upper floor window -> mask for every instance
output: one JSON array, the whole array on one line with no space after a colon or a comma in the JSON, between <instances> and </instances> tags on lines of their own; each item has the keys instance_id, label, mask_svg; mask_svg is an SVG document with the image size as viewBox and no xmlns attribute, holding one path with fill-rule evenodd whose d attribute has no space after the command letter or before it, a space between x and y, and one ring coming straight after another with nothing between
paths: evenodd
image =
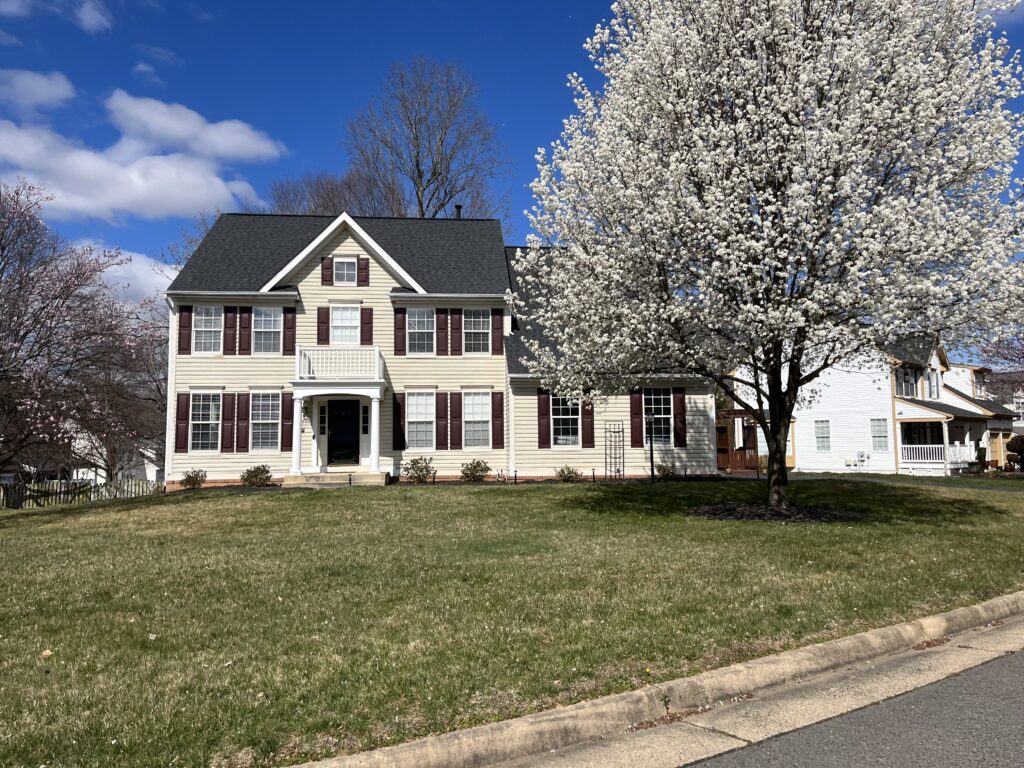
<instances>
[{"instance_id":1,"label":"upper floor window","mask_svg":"<svg viewBox=\"0 0 1024 768\"><path fill-rule=\"evenodd\" d=\"M482 353L490 353L490 314L488 309L465 309L463 316L463 325L464 341L463 346L465 354Z\"/></svg>"},{"instance_id":2,"label":"upper floor window","mask_svg":"<svg viewBox=\"0 0 1024 768\"><path fill-rule=\"evenodd\" d=\"M432 449L434 445L435 392L409 392L407 396L407 446L412 449Z\"/></svg>"},{"instance_id":3,"label":"upper floor window","mask_svg":"<svg viewBox=\"0 0 1024 768\"><path fill-rule=\"evenodd\" d=\"M830 427L830 420L817 420L814 422L816 449L819 452L828 452L831 450Z\"/></svg>"},{"instance_id":4,"label":"upper floor window","mask_svg":"<svg viewBox=\"0 0 1024 768\"><path fill-rule=\"evenodd\" d=\"M940 399L940 391L941 375L939 371L933 370L929 370L926 375L927 387L927 398L935 400Z\"/></svg>"},{"instance_id":5,"label":"upper floor window","mask_svg":"<svg viewBox=\"0 0 1024 768\"><path fill-rule=\"evenodd\" d=\"M251 446L253 450L277 450L279 443L280 419L280 393L254 393L251 397Z\"/></svg>"},{"instance_id":6,"label":"upper floor window","mask_svg":"<svg viewBox=\"0 0 1024 768\"><path fill-rule=\"evenodd\" d=\"M278 307L254 307L252 320L253 338L253 352L258 353L280 353L281 349L282 321L282 309Z\"/></svg>"},{"instance_id":7,"label":"upper floor window","mask_svg":"<svg viewBox=\"0 0 1024 768\"><path fill-rule=\"evenodd\" d=\"M896 368L896 395L904 397L918 397L918 388L919 372L915 369L904 367Z\"/></svg>"},{"instance_id":8,"label":"upper floor window","mask_svg":"<svg viewBox=\"0 0 1024 768\"><path fill-rule=\"evenodd\" d=\"M1024 421L1024 398L1015 397L1013 402L1014 404L1014 409L1017 414L1017 420Z\"/></svg>"},{"instance_id":9,"label":"upper floor window","mask_svg":"<svg viewBox=\"0 0 1024 768\"><path fill-rule=\"evenodd\" d=\"M491 396L489 392L467 392L464 396L464 412L463 416L464 434L463 446L467 448L474 447L486 447L490 445L490 406Z\"/></svg>"},{"instance_id":10,"label":"upper floor window","mask_svg":"<svg viewBox=\"0 0 1024 768\"><path fill-rule=\"evenodd\" d=\"M407 326L408 338L408 350L410 354L430 354L434 352L435 327L434 309L410 308L408 312Z\"/></svg>"},{"instance_id":11,"label":"upper floor window","mask_svg":"<svg viewBox=\"0 0 1024 768\"><path fill-rule=\"evenodd\" d=\"M552 446L569 446L578 447L580 443L580 406L578 401L563 397L551 396Z\"/></svg>"},{"instance_id":12,"label":"upper floor window","mask_svg":"<svg viewBox=\"0 0 1024 768\"><path fill-rule=\"evenodd\" d=\"M655 445L671 445L672 437L672 400L670 388L645 388L643 392L643 407L645 420L645 445L649 445L651 436ZM646 423L647 416L653 417L653 422L649 428Z\"/></svg>"},{"instance_id":13,"label":"upper floor window","mask_svg":"<svg viewBox=\"0 0 1024 768\"><path fill-rule=\"evenodd\" d=\"M333 306L331 310L331 321L330 340L332 344L358 344L360 328L359 307L353 306Z\"/></svg>"},{"instance_id":14,"label":"upper floor window","mask_svg":"<svg viewBox=\"0 0 1024 768\"><path fill-rule=\"evenodd\" d=\"M347 284L355 285L357 282L357 262L355 258L336 258L334 261L334 285Z\"/></svg>"},{"instance_id":15,"label":"upper floor window","mask_svg":"<svg viewBox=\"0 0 1024 768\"><path fill-rule=\"evenodd\" d=\"M223 326L223 306L199 305L194 307L193 314L193 342L192 347L194 351L199 353L208 352L220 352Z\"/></svg>"},{"instance_id":16,"label":"upper floor window","mask_svg":"<svg viewBox=\"0 0 1024 768\"><path fill-rule=\"evenodd\" d=\"M191 397L190 418L190 451L216 451L219 447L219 442L221 395L217 393L192 393Z\"/></svg>"}]
</instances>

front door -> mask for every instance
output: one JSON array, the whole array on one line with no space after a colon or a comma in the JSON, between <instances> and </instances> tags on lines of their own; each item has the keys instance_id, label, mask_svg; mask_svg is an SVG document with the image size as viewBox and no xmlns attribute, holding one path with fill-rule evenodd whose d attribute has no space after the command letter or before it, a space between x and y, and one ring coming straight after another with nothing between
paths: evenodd
<instances>
[{"instance_id":1,"label":"front door","mask_svg":"<svg viewBox=\"0 0 1024 768\"><path fill-rule=\"evenodd\" d=\"M358 400L329 400L328 405L328 419L327 444L328 464L334 465L343 464L358 464L359 458L360 426L359 422L360 412Z\"/></svg>"}]
</instances>

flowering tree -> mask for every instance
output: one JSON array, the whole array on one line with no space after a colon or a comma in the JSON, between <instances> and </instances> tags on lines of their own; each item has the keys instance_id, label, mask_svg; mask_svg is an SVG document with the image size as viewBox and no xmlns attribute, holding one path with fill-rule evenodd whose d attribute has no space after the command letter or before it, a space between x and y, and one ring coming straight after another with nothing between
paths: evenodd
<instances>
[{"instance_id":1,"label":"flowering tree","mask_svg":"<svg viewBox=\"0 0 1024 768\"><path fill-rule=\"evenodd\" d=\"M46 198L42 190L22 182L14 186L0 184L0 467L26 455L56 455L70 452L85 422L92 424L97 437L125 432L117 419L96 419L104 410L101 393L93 384L102 371L116 370L127 357L138 354L152 342L147 334L138 332L137 308L125 303L103 279L103 271L121 262L118 252L97 253L92 247L69 244L52 232L41 219L41 210ZM130 415L120 414L120 422Z\"/></svg>"},{"instance_id":2,"label":"flowering tree","mask_svg":"<svg viewBox=\"0 0 1024 768\"><path fill-rule=\"evenodd\" d=\"M698 374L711 379L758 422L768 448L769 508L784 515L789 504L785 458L789 424L801 390L832 365L907 334L963 334L1000 324L1011 288L1023 281L1011 255L1019 250L1020 190L1011 175L1024 123L1008 106L1020 93L1018 59L994 33L993 14L963 0L619 0L610 25L599 27L586 46L604 82L598 91L573 75L576 109L550 153L539 151L530 247L518 260L520 313L548 339L529 344L534 368L549 386L570 394L607 393L638 385L652 374Z\"/></svg>"}]
</instances>

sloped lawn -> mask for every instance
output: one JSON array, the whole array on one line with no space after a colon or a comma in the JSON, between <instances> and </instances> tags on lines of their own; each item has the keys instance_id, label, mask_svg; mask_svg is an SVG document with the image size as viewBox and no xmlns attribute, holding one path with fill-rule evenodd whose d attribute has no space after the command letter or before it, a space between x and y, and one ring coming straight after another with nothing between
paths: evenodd
<instances>
[{"instance_id":1,"label":"sloped lawn","mask_svg":"<svg viewBox=\"0 0 1024 768\"><path fill-rule=\"evenodd\" d=\"M398 487L246 494L214 491L60 512L0 512L0 766L284 765L519 715L973 602L1024 587L1024 496L956 485L895 485L828 479L799 482L794 491L802 504L851 512L842 522L788 524L712 520L686 514L694 506L755 500L765 491L754 482L494 487Z\"/></svg>"}]
</instances>

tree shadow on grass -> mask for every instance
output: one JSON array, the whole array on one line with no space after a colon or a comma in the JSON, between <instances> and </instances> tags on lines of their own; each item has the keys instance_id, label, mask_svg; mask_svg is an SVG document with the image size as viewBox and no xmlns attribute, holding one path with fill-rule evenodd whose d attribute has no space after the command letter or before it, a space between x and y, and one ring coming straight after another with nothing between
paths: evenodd
<instances>
[{"instance_id":1,"label":"tree shadow on grass","mask_svg":"<svg viewBox=\"0 0 1024 768\"><path fill-rule=\"evenodd\" d=\"M179 494L165 494L125 499L112 499L65 506L10 510L0 509L0 530L21 525L39 525L73 519L87 514L128 512L157 507L174 507L204 498L208 492L191 492Z\"/></svg>"}]
</instances>

